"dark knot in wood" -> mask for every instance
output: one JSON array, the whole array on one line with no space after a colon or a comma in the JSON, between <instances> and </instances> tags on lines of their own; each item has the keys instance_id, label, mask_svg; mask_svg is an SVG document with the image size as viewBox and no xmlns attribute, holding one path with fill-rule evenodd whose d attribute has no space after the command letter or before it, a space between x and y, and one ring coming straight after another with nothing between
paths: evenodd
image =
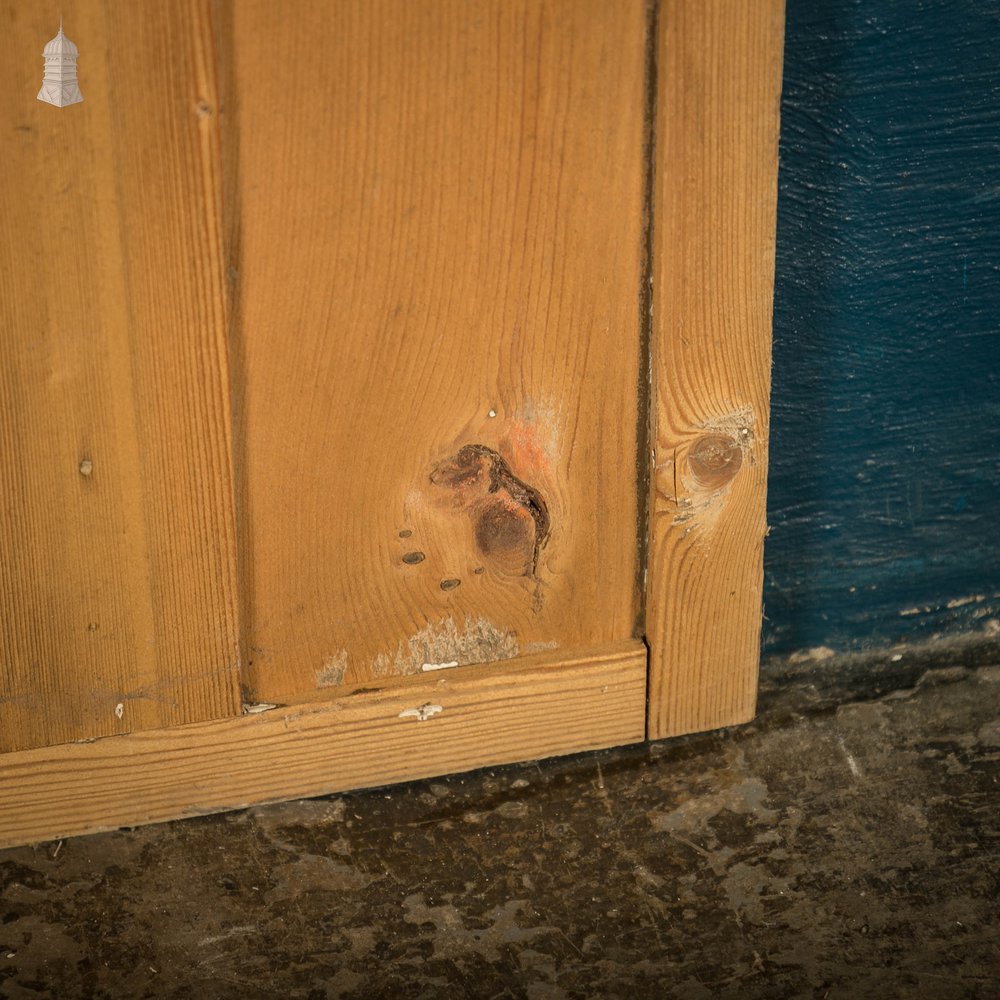
<instances>
[{"instance_id":1,"label":"dark knot in wood","mask_svg":"<svg viewBox=\"0 0 1000 1000\"><path fill-rule=\"evenodd\" d=\"M688 457L688 465L700 485L707 489L718 489L730 482L741 467L743 458L742 449L738 442L728 436L717 434L707 434L699 438L691 448Z\"/></svg>"},{"instance_id":2,"label":"dark knot in wood","mask_svg":"<svg viewBox=\"0 0 1000 1000\"><path fill-rule=\"evenodd\" d=\"M495 567L516 575L535 575L540 550L549 537L550 523L547 507L540 493L515 475L506 461L498 452L484 445L465 445L454 455L437 465L430 474L431 483L450 491L450 507L465 512L472 519L477 546L482 555L493 559Z\"/></svg>"}]
</instances>

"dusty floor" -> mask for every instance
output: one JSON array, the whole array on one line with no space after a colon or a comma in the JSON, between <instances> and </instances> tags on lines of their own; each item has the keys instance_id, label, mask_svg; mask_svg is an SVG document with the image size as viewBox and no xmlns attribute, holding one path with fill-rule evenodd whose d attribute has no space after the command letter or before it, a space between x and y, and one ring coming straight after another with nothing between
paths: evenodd
<instances>
[{"instance_id":1,"label":"dusty floor","mask_svg":"<svg viewBox=\"0 0 1000 1000\"><path fill-rule=\"evenodd\" d=\"M1000 990L1000 667L935 668L886 662L884 670L773 672L763 687L759 720L749 727L642 747L579 757L0 852L0 991L1 997L335 998L724 998L728 997L997 998Z\"/></svg>"}]
</instances>

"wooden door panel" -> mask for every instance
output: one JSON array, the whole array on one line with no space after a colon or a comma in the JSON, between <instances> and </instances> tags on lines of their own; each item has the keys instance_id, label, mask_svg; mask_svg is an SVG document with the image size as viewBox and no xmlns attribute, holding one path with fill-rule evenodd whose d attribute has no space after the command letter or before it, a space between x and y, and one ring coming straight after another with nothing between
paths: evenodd
<instances>
[{"instance_id":1,"label":"wooden door panel","mask_svg":"<svg viewBox=\"0 0 1000 1000\"><path fill-rule=\"evenodd\" d=\"M0 750L64 742L223 716L239 712L234 533L222 267L217 108L209 18L204 3L131 4L79 0L61 6L66 33L78 47L82 103L60 108L36 100L43 73L42 47L57 31L54 9L19 1L0 35L0 154L4 190L0 208L0 498Z\"/></svg>"},{"instance_id":2,"label":"wooden door panel","mask_svg":"<svg viewBox=\"0 0 1000 1000\"><path fill-rule=\"evenodd\" d=\"M61 110L36 102L41 46L55 29L19 0L0 27L0 85L19 99L0 106L0 151L10 196L0 201L0 499L0 846L729 725L752 714L756 680L767 434L769 332L782 0L369 0L72 2L62 11L79 50L84 103Z\"/></svg>"},{"instance_id":3,"label":"wooden door panel","mask_svg":"<svg viewBox=\"0 0 1000 1000\"><path fill-rule=\"evenodd\" d=\"M336 686L420 671L425 663L475 663L550 650L554 657L637 634L638 462L641 273L643 258L644 107L647 43L645 2L448 0L275 4L261 0L228 7L222 59L236 105L223 152L239 193L232 263L236 276L233 356L248 688L255 700L287 703Z\"/></svg>"}]
</instances>

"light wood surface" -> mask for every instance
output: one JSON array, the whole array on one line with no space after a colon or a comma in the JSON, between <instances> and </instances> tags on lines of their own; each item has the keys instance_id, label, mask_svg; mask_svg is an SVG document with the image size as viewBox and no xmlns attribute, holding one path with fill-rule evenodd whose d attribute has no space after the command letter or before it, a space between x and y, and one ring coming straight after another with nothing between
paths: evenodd
<instances>
[{"instance_id":1,"label":"light wood surface","mask_svg":"<svg viewBox=\"0 0 1000 1000\"><path fill-rule=\"evenodd\" d=\"M291 701L327 686L413 671L428 656L468 663L546 648L563 652L637 634L639 294L643 230L643 123L646 34L644 0L391 0L351 3L242 1L230 8L220 61L235 98L224 142L227 175L237 179L238 218L232 227L238 499L249 689L261 701Z\"/></svg>"},{"instance_id":2,"label":"light wood surface","mask_svg":"<svg viewBox=\"0 0 1000 1000\"><path fill-rule=\"evenodd\" d=\"M783 0L665 0L659 16L654 245L654 319L652 337L654 467L652 473L646 633L650 649L649 736L655 738L740 722L752 717L755 708L761 617L762 552L766 526L766 483L779 108L783 34Z\"/></svg>"},{"instance_id":3,"label":"light wood surface","mask_svg":"<svg viewBox=\"0 0 1000 1000\"><path fill-rule=\"evenodd\" d=\"M586 652L558 666L539 656L519 664L461 668L391 681L385 686L321 704L277 709L237 719L203 723L0 756L0 847L233 808L273 800L306 796L639 741L645 733L645 649L633 641Z\"/></svg>"},{"instance_id":4,"label":"light wood surface","mask_svg":"<svg viewBox=\"0 0 1000 1000\"><path fill-rule=\"evenodd\" d=\"M0 42L0 85L23 98L0 104L0 146L17 194L0 204L0 431L5 462L0 473L0 750L0 841L13 843L639 740L731 724L752 716L756 689L765 498L782 4L683 0L385 0L281 5L253 0L122 6L79 0L63 10L67 33L79 45L83 104L60 110L36 101L43 45L56 29L23 3ZM651 24L658 50L654 147L648 125ZM240 717L242 698L282 706Z\"/></svg>"},{"instance_id":5,"label":"light wood surface","mask_svg":"<svg viewBox=\"0 0 1000 1000\"><path fill-rule=\"evenodd\" d=\"M79 0L61 6L67 36L78 46L82 103L60 109L36 100L43 72L42 47L58 30L58 8L19 1L3 19L0 44L0 160L4 188L0 211L0 489L0 751L162 726L238 713L234 535L231 498L229 401L225 377L218 131L209 20L203 3L113 4Z\"/></svg>"}]
</instances>

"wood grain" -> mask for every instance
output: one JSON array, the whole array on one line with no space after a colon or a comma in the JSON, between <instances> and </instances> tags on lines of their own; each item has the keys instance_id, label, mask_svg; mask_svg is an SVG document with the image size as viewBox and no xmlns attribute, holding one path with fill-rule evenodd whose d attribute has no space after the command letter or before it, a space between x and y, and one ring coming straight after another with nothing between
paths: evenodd
<instances>
[{"instance_id":1,"label":"wood grain","mask_svg":"<svg viewBox=\"0 0 1000 1000\"><path fill-rule=\"evenodd\" d=\"M261 701L292 701L324 686L417 670L424 645L463 663L491 659L498 648L572 650L634 636L640 604L637 581L638 302L643 238L643 123L646 28L643 0L389 0L285 5L249 0L221 9L229 32L221 61L234 98L224 146L227 175L237 179L238 218L233 225L236 444L248 686ZM453 628L465 644L449 649L443 637Z\"/></svg>"},{"instance_id":2,"label":"wood grain","mask_svg":"<svg viewBox=\"0 0 1000 1000\"><path fill-rule=\"evenodd\" d=\"M385 686L326 703L279 709L255 715L0 756L0 847L157 821L288 798L315 795L479 767L633 742L643 739L645 719L645 648L632 641L586 652L559 665L538 656L517 665L460 668L415 678L394 679Z\"/></svg>"},{"instance_id":3,"label":"wood grain","mask_svg":"<svg viewBox=\"0 0 1000 1000\"><path fill-rule=\"evenodd\" d=\"M652 473L646 632L650 648L649 736L655 738L735 723L752 718L755 704L761 617L762 551L766 525L766 485L778 131L783 32L783 1L667 0L659 17L654 226L654 320L652 338L654 467Z\"/></svg>"},{"instance_id":4,"label":"wood grain","mask_svg":"<svg viewBox=\"0 0 1000 1000\"><path fill-rule=\"evenodd\" d=\"M66 33L77 44L83 103L60 109L35 100L42 74L41 48L59 28L55 9L20 0L6 8L0 45L0 150L5 182L0 214L0 437L4 459L0 467L0 749L28 747L222 716L238 712L234 538L219 189L218 124L209 18L202 2L131 4L78 0L61 6Z\"/></svg>"}]
</instances>

